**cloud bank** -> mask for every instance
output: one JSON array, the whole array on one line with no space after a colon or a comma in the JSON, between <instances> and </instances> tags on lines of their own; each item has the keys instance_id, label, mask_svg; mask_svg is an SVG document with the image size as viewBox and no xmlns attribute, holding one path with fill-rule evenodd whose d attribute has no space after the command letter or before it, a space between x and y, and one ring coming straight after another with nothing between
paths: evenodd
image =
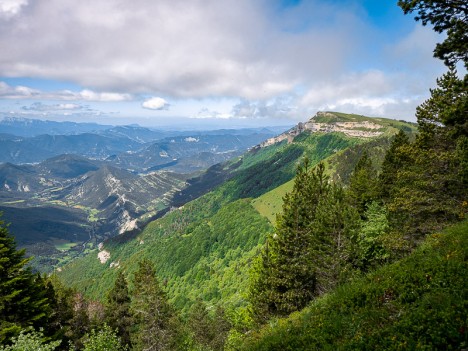
<instances>
[{"instance_id":1,"label":"cloud bank","mask_svg":"<svg viewBox=\"0 0 468 351\"><path fill-rule=\"evenodd\" d=\"M396 37L389 31L385 33L369 21L360 2L353 0L330 1L318 0L304 0L291 7L280 1L223 0L132 0L49 0L45 1L5 0L0 2L0 47L4 49L0 58L0 77L30 77L76 83L85 88L80 91L66 90L51 92L0 83L0 99L24 99L107 102L136 101L141 96L155 96L138 104L139 109L167 110L170 102L184 99L229 98L234 100L231 111L216 112L209 109L192 113L192 117L201 118L211 115L217 118L288 118L301 120L320 109L342 109L346 111L388 116L397 113L408 119L441 70L441 64L433 62L431 51L439 37L429 29L415 24L415 29Z\"/></svg>"}]
</instances>

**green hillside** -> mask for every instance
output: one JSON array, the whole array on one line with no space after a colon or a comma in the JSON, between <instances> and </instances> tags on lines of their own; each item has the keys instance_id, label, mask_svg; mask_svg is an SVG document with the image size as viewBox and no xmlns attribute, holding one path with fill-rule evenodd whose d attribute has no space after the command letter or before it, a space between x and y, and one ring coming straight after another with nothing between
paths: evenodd
<instances>
[{"instance_id":1,"label":"green hillside","mask_svg":"<svg viewBox=\"0 0 468 351\"><path fill-rule=\"evenodd\" d=\"M283 198L287 193L291 191L293 186L293 180L291 180L253 200L252 204L257 211L263 216L265 216L273 225L276 220L276 214L282 211Z\"/></svg>"},{"instance_id":2,"label":"green hillside","mask_svg":"<svg viewBox=\"0 0 468 351\"><path fill-rule=\"evenodd\" d=\"M460 350L468 345L467 327L468 303L468 292L466 282L468 274L468 221L433 235L413 253L405 259L384 267L352 283L340 287L334 292L315 300L309 307L286 318L272 321L258 332L251 334L237 350L417 350Z\"/></svg>"},{"instance_id":3,"label":"green hillside","mask_svg":"<svg viewBox=\"0 0 468 351\"><path fill-rule=\"evenodd\" d=\"M281 209L282 197L290 190L298 161L306 154L314 165L325 159L333 159L349 149L354 156L345 164L350 173L363 149L380 147L383 151L389 144L387 135L374 139L350 137L342 133L311 133L307 131L295 137L293 143L281 142L267 147L254 149L238 159L229 162L220 168L232 173L227 181L203 196L190 202L148 225L137 237L120 236L106 242L102 249L110 253L110 258L103 264L98 259L96 250L66 266L61 269L60 276L67 284L81 290L89 297L102 300L112 285L118 271L123 270L129 276L135 271L139 260L146 258L154 263L159 277L164 281L169 298L178 309L186 310L198 297L211 304L221 303L233 307L245 305L246 294L251 260L258 252L268 233L272 231L275 216ZM399 130L392 127L389 131L389 136Z\"/></svg>"}]
</instances>

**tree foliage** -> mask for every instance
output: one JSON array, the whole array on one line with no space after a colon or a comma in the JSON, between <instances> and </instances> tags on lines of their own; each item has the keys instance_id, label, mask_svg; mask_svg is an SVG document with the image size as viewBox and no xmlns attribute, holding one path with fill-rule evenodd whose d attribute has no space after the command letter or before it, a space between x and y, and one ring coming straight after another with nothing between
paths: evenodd
<instances>
[{"instance_id":1,"label":"tree foliage","mask_svg":"<svg viewBox=\"0 0 468 351\"><path fill-rule=\"evenodd\" d=\"M214 310L214 314L209 312L206 304L202 300L198 300L192 307L189 314L187 323L192 333L193 340L204 347L210 350L219 351L223 350L231 325L226 317L223 309L218 305Z\"/></svg>"},{"instance_id":2,"label":"tree foliage","mask_svg":"<svg viewBox=\"0 0 468 351\"><path fill-rule=\"evenodd\" d=\"M123 271L119 271L113 288L109 292L107 298L107 303L105 307L105 312L106 320L110 327L116 330L122 340L123 344L131 346L130 335L131 329L133 325L133 316L131 312L131 300L125 276Z\"/></svg>"},{"instance_id":3,"label":"tree foliage","mask_svg":"<svg viewBox=\"0 0 468 351\"><path fill-rule=\"evenodd\" d=\"M361 215L364 215L368 205L372 201L377 197L378 190L377 173L367 152L365 150L357 163L350 178L350 182L347 193L351 201L351 205L355 207Z\"/></svg>"},{"instance_id":4,"label":"tree foliage","mask_svg":"<svg viewBox=\"0 0 468 351\"><path fill-rule=\"evenodd\" d=\"M352 208L348 207L343 190L339 186L330 184L325 172L324 164L320 164L315 168L310 167L309 162L307 158L298 168L292 192L284 197L283 212L278 216L274 234L270 236L255 266L250 292L255 317L261 322L275 315L283 316L302 308L316 296L328 291L344 278L348 269L351 236L357 220L357 212Z\"/></svg>"},{"instance_id":5,"label":"tree foliage","mask_svg":"<svg viewBox=\"0 0 468 351\"><path fill-rule=\"evenodd\" d=\"M155 270L151 262L147 260L143 260L139 262L139 268L134 277L133 283L134 287L133 292L132 308L135 319L135 330L132 334L132 344L135 349L140 350L156 351L165 350L175 350L178 325L178 321L172 308L167 301L165 294L160 286L156 276Z\"/></svg>"},{"instance_id":6,"label":"tree foliage","mask_svg":"<svg viewBox=\"0 0 468 351\"><path fill-rule=\"evenodd\" d=\"M444 32L448 35L443 42L438 44L434 51L434 56L443 60L446 65L453 67L459 60L463 61L467 66L468 62L468 6L465 0L399 0L398 4L403 10L405 14L416 12L417 14L415 18L417 21L421 21L423 25L431 24L436 32L440 33Z\"/></svg>"},{"instance_id":7,"label":"tree foliage","mask_svg":"<svg viewBox=\"0 0 468 351\"><path fill-rule=\"evenodd\" d=\"M117 335L116 331L111 329L110 327L105 324L100 330L93 329L90 333L85 335L84 340L83 347L83 351L125 351L129 349L122 345L120 338Z\"/></svg>"},{"instance_id":8,"label":"tree foliage","mask_svg":"<svg viewBox=\"0 0 468 351\"><path fill-rule=\"evenodd\" d=\"M43 279L38 275L33 274L30 269L26 265L30 259L24 257L25 250L17 250L13 237L9 234L8 230L3 221L0 221L0 344L10 340L11 337L18 335L22 328L31 326L37 328L45 326L50 309L49 302L47 298Z\"/></svg>"},{"instance_id":9,"label":"tree foliage","mask_svg":"<svg viewBox=\"0 0 468 351\"><path fill-rule=\"evenodd\" d=\"M12 344L7 346L0 346L0 351L53 351L61 344L61 340L49 342L45 341L45 338L42 331L38 332L31 330L22 330L18 335L12 338Z\"/></svg>"}]
</instances>

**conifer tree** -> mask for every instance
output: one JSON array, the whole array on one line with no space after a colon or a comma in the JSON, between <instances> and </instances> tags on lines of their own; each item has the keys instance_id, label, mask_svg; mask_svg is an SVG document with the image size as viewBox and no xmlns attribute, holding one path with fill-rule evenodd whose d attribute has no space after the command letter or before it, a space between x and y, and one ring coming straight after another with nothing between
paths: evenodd
<instances>
[{"instance_id":1,"label":"conifer tree","mask_svg":"<svg viewBox=\"0 0 468 351\"><path fill-rule=\"evenodd\" d=\"M378 183L379 197L385 202L389 200L393 188L397 177L398 170L403 168L408 163L409 159L406 154L407 154L405 147L407 148L411 145L409 139L406 133L401 129L392 140L390 147L387 151L383 162L381 172L379 175Z\"/></svg>"},{"instance_id":2,"label":"conifer tree","mask_svg":"<svg viewBox=\"0 0 468 351\"><path fill-rule=\"evenodd\" d=\"M359 227L359 213L354 207L350 206L346 198L343 188L335 184L331 184L326 194L320 198L316 210L315 219L309 226L310 234L310 255L312 259L312 266L315 272L316 286L316 294L321 295L331 290L341 283L346 281L351 274L352 265L353 239Z\"/></svg>"},{"instance_id":3,"label":"conifer tree","mask_svg":"<svg viewBox=\"0 0 468 351\"><path fill-rule=\"evenodd\" d=\"M188 321L188 325L193 334L193 338L197 343L210 350L219 351L223 350L226 339L231 326L229 322L226 319L224 311L221 307L217 306L213 314L210 314L205 303L201 300L197 300L190 310Z\"/></svg>"},{"instance_id":4,"label":"conifer tree","mask_svg":"<svg viewBox=\"0 0 468 351\"><path fill-rule=\"evenodd\" d=\"M49 335L56 340L62 340L62 346L67 345L74 333L72 330L71 325L74 314L73 307L73 301L75 293L73 289L65 287L56 275L53 275L48 278L46 282L47 296L50 302L51 312L48 316L47 321L47 335Z\"/></svg>"},{"instance_id":5,"label":"conifer tree","mask_svg":"<svg viewBox=\"0 0 468 351\"><path fill-rule=\"evenodd\" d=\"M358 211L362 215L364 215L368 204L377 198L378 192L377 173L367 152L365 150L357 163L351 176L348 192L352 204Z\"/></svg>"},{"instance_id":6,"label":"conifer tree","mask_svg":"<svg viewBox=\"0 0 468 351\"><path fill-rule=\"evenodd\" d=\"M330 188L323 164L319 164L316 169L311 169L309 160L305 159L302 165L298 167L294 185L292 192L283 199L283 212L277 216L277 221L274 234L269 237L260 257L255 266L256 271L253 275L250 293L254 314L259 322L263 322L272 315L285 315L302 308L316 296L316 271L312 263L310 227L315 218L317 206L321 197L325 196Z\"/></svg>"},{"instance_id":7,"label":"conifer tree","mask_svg":"<svg viewBox=\"0 0 468 351\"><path fill-rule=\"evenodd\" d=\"M3 221L0 221L0 344L8 341L12 337L18 335L22 328L31 326L37 329L44 326L47 320L47 316L50 311L49 302L46 296L46 290L42 280L39 275L34 275L26 265L30 259L24 257L25 251L16 249L16 245L13 238L9 233Z\"/></svg>"},{"instance_id":8,"label":"conifer tree","mask_svg":"<svg viewBox=\"0 0 468 351\"><path fill-rule=\"evenodd\" d=\"M155 270L151 262L147 260L144 260L139 263L139 269L135 274L133 282L134 288L132 295L132 307L135 318L136 329L132 334L132 344L134 349L139 350L155 351L166 350L177 350L176 340L178 325L178 321L172 308L167 301L164 293L157 280Z\"/></svg>"},{"instance_id":9,"label":"conifer tree","mask_svg":"<svg viewBox=\"0 0 468 351\"><path fill-rule=\"evenodd\" d=\"M106 320L109 326L114 330L116 330L121 339L123 344L126 345L131 346L130 337L130 331L133 325L133 317L131 311L131 301L127 284L124 273L119 270L114 286L109 293L107 297L107 302L105 309Z\"/></svg>"},{"instance_id":10,"label":"conifer tree","mask_svg":"<svg viewBox=\"0 0 468 351\"><path fill-rule=\"evenodd\" d=\"M88 302L85 298L82 293L75 293L72 298L73 310L73 316L70 322L70 330L69 337L76 349L81 349L83 345L83 338L91 329L91 322L88 313Z\"/></svg>"}]
</instances>

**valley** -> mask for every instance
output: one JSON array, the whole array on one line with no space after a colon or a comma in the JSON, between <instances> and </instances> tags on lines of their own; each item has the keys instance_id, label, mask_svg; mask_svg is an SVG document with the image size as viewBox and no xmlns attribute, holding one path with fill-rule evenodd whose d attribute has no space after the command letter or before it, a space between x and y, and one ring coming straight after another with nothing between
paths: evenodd
<instances>
[{"instance_id":1,"label":"valley","mask_svg":"<svg viewBox=\"0 0 468 351\"><path fill-rule=\"evenodd\" d=\"M173 198L180 205L161 218L149 223L142 232L131 235L122 235L105 241L102 247L67 265L61 269L60 276L67 283L78 288L91 298L101 300L120 270L130 276L135 269L139 258L146 258L154 263L158 277L167 283L166 287L170 300L178 309L187 312L198 297L212 306L222 302L225 307L235 309L245 307L247 297L250 267L267 237L273 231L277 212L281 212L283 197L291 190L298 163L307 155L313 166L324 161L327 165L327 173L333 180L342 177L346 181L365 150L371 150L374 164L381 164L391 139L401 129L415 132L415 127L409 123L390 120L335 113L328 113L325 117L320 112L308 122L313 123L316 118L329 125L328 131L306 130L299 125L275 137L276 142L262 143L237 158L212 167L200 177L188 181L189 185ZM342 123L348 121L347 130L353 128L355 119L359 119L358 129L363 132L362 120L369 121L370 131L375 131L374 124L379 126L380 134L369 137L350 135L336 130L336 118ZM97 258L104 249L108 260L103 262ZM187 201L179 200L180 196Z\"/></svg>"},{"instance_id":2,"label":"valley","mask_svg":"<svg viewBox=\"0 0 468 351\"><path fill-rule=\"evenodd\" d=\"M13 120L0 121L0 132L22 129L26 137L3 136L0 140L0 197L0 211L4 213L3 220L9 223L19 245L27 249L29 254L34 256L31 266L41 271L48 272L89 251L108 238L130 231L138 231L149 221L167 212L173 205L173 197L177 194L178 204L188 201L182 191L208 167L236 156L275 133L267 129L251 130L228 130L197 132L176 132L170 137L171 132L163 132L135 126L113 127L90 125L51 123L49 128L57 133L85 130L87 133L47 135L31 135L26 126L30 125L41 132L49 122ZM212 185L208 184L202 192L208 191Z\"/></svg>"}]
</instances>

